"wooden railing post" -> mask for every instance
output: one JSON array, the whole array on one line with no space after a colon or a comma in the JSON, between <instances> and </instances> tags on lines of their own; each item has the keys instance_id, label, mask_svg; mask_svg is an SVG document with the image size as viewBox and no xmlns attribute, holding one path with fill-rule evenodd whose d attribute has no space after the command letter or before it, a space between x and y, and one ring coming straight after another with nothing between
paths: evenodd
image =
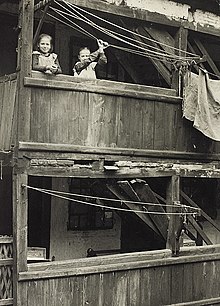
<instances>
[{"instance_id":1,"label":"wooden railing post","mask_svg":"<svg viewBox=\"0 0 220 306\"><path fill-rule=\"evenodd\" d=\"M20 30L18 38L18 55L17 66L18 78L17 101L18 105L17 118L17 125L18 123L17 132L17 141L22 140L28 140L30 131L30 117L31 95L31 89L24 87L24 77L31 76L32 66L32 56L33 34L34 10L34 0L20 0L19 5L19 14L18 29Z\"/></svg>"},{"instance_id":2,"label":"wooden railing post","mask_svg":"<svg viewBox=\"0 0 220 306\"><path fill-rule=\"evenodd\" d=\"M19 272L23 271L27 271L27 220L28 208L27 189L23 186L27 184L27 174L23 173L22 174L14 173L13 176L13 257L14 261L13 272L13 298L14 302L13 305L17 305L22 306L22 299L24 298L20 291L18 280L18 276Z\"/></svg>"},{"instance_id":3,"label":"wooden railing post","mask_svg":"<svg viewBox=\"0 0 220 306\"><path fill-rule=\"evenodd\" d=\"M180 209L179 207L171 206L167 206L167 212L171 213L170 215L169 216L168 237L167 235L167 248L170 248L173 256L178 256L180 248L179 235L179 233L181 229L181 224L182 224L180 215L176 215L172 213L180 213ZM179 202L180 197L179 193L180 187L180 177L175 175L176 176L172 176L168 184L167 191L167 204L170 205L174 204L178 202Z\"/></svg>"},{"instance_id":4,"label":"wooden railing post","mask_svg":"<svg viewBox=\"0 0 220 306\"><path fill-rule=\"evenodd\" d=\"M177 32L175 38L175 48L179 49L179 52L177 49L176 54L182 57L186 56L187 46L188 30L181 26ZM176 69L173 69L172 74L171 88L176 89L177 92L180 97L182 94L182 78L181 71L179 68L179 64L181 65L181 63L178 63L178 66L177 64Z\"/></svg>"}]
</instances>

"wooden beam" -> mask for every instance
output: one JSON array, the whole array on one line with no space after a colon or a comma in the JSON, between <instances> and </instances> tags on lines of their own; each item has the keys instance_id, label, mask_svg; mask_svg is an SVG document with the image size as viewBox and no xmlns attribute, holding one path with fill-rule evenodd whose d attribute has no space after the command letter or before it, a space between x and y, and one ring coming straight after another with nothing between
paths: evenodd
<instances>
[{"instance_id":1,"label":"wooden beam","mask_svg":"<svg viewBox=\"0 0 220 306\"><path fill-rule=\"evenodd\" d=\"M171 85L171 75L169 69L170 68L161 61L156 59L155 59L150 56L149 55L149 59L153 64L159 72L164 79L168 85ZM147 33L144 28L139 26L136 30L138 34L148 37ZM147 43L150 45L159 47L156 45L158 44L149 41ZM140 36L135 36L135 38L141 42L144 40L139 37ZM146 54L148 57L147 51Z\"/></svg>"},{"instance_id":2,"label":"wooden beam","mask_svg":"<svg viewBox=\"0 0 220 306\"><path fill-rule=\"evenodd\" d=\"M181 215L172 215L172 213L180 213L180 208L167 206L167 210L168 214L170 211L169 220L169 224L167 240L167 247L171 249L172 253L173 256L177 256L179 255L180 247L179 234L178 234L181 230L182 226L182 222L180 216ZM178 202L179 202L179 197L180 177L178 176L172 176L168 184L167 191L167 204L170 205L174 204Z\"/></svg>"},{"instance_id":3,"label":"wooden beam","mask_svg":"<svg viewBox=\"0 0 220 306\"><path fill-rule=\"evenodd\" d=\"M187 48L187 44L188 30L183 27L180 27L177 32L175 36L175 42L174 46L180 50L176 50L175 54L180 55L178 56L184 57L186 54ZM182 94L182 75L180 69L174 69L172 72L172 83L171 88L174 88L177 92L180 97ZM184 51L179 51L182 50Z\"/></svg>"},{"instance_id":4,"label":"wooden beam","mask_svg":"<svg viewBox=\"0 0 220 306\"><path fill-rule=\"evenodd\" d=\"M14 171L13 176L13 258L14 262L13 269L13 296L15 305L22 305L23 301L23 297L20 290L21 289L18 282L18 274L21 272L27 271L27 220L28 208L27 189L22 185L27 185L27 174L19 174Z\"/></svg>"},{"instance_id":5,"label":"wooden beam","mask_svg":"<svg viewBox=\"0 0 220 306\"><path fill-rule=\"evenodd\" d=\"M83 8L87 9L91 9L93 10L111 14L118 16L122 16L135 19L148 21L149 22L154 22L160 24L168 25L176 27L180 26L181 22L180 20L178 21L173 18L173 19L161 14L144 10L138 8L134 8L126 6L120 5L115 5L111 3L107 3L103 1L97 0L68 0L68 2Z\"/></svg>"},{"instance_id":6,"label":"wooden beam","mask_svg":"<svg viewBox=\"0 0 220 306\"><path fill-rule=\"evenodd\" d=\"M189 41L187 43L189 51L194 54L199 54L197 52L193 47ZM197 65L192 66L194 67L197 72L198 73L199 73L199 69ZM205 69L204 65L202 63L200 64L203 69Z\"/></svg>"},{"instance_id":7,"label":"wooden beam","mask_svg":"<svg viewBox=\"0 0 220 306\"><path fill-rule=\"evenodd\" d=\"M180 97L169 95L171 96L166 95L161 92L160 88L156 87L154 89L154 93L150 92L146 92L147 88L143 85L130 84L130 85L121 82L117 82L117 87L113 88L116 82L110 81L104 80L106 81L100 80L96 81L96 85L95 83L87 79L81 79L80 83L77 78L71 77L71 80L68 82L64 81L64 77L58 76L52 77L45 79L41 75L39 79L31 77L30 79L29 77L25 78L24 83L25 87L34 87L50 89L72 90L76 92L86 92L107 94L112 96L131 97L137 99L144 99L152 101L159 101L169 103L179 104L183 101Z\"/></svg>"},{"instance_id":8,"label":"wooden beam","mask_svg":"<svg viewBox=\"0 0 220 306\"><path fill-rule=\"evenodd\" d=\"M34 35L33 42L33 46L37 45L36 44L41 30L46 17L47 12L49 8L49 4L46 4L44 8L43 14L38 24L36 31Z\"/></svg>"},{"instance_id":9,"label":"wooden beam","mask_svg":"<svg viewBox=\"0 0 220 306\"><path fill-rule=\"evenodd\" d=\"M53 2L53 0L41 0L43 1L39 1L34 7L35 12L36 11L46 7L47 6Z\"/></svg>"},{"instance_id":10,"label":"wooden beam","mask_svg":"<svg viewBox=\"0 0 220 306\"><path fill-rule=\"evenodd\" d=\"M197 242L197 237L195 237L195 236L192 232L188 225L186 223L184 226L184 233L192 240L196 242Z\"/></svg>"},{"instance_id":11,"label":"wooden beam","mask_svg":"<svg viewBox=\"0 0 220 306\"><path fill-rule=\"evenodd\" d=\"M157 199L150 187L145 181L141 180L132 180L131 183L134 190L135 191L142 202L146 202L146 210L151 213L150 216L151 219L156 226L159 231L166 242L167 237L168 225L168 218L165 211L163 207ZM153 204L158 204L156 205Z\"/></svg>"},{"instance_id":12,"label":"wooden beam","mask_svg":"<svg viewBox=\"0 0 220 306\"><path fill-rule=\"evenodd\" d=\"M205 233L201 228L194 218L190 215L188 215L188 219L190 223L193 227L199 234L207 245L211 245L212 243L211 241Z\"/></svg>"},{"instance_id":13,"label":"wooden beam","mask_svg":"<svg viewBox=\"0 0 220 306\"><path fill-rule=\"evenodd\" d=\"M92 147L61 144L45 143L26 142L20 141L19 144L19 150L24 151L50 152L71 152L89 154L101 154L105 155L108 154L122 156L127 156L125 155L133 156L137 156L149 158L150 157L160 158L181 159L187 160L202 161L204 166L204 162L211 161L220 161L220 154L209 154L203 153L185 152L179 151L157 150L152 150L130 149L116 148L96 147Z\"/></svg>"},{"instance_id":14,"label":"wooden beam","mask_svg":"<svg viewBox=\"0 0 220 306\"><path fill-rule=\"evenodd\" d=\"M119 199L123 201L140 201L139 197L137 195L132 189L133 188L130 189L129 196L127 196L123 193L122 192L119 187L115 185L111 185L107 184L107 188ZM134 212L134 214L138 216L141 220L159 236L160 236L160 234L158 230L150 218L149 215L137 212ZM127 202L123 202L129 209L134 210L141 210L141 209L140 205L135 204Z\"/></svg>"},{"instance_id":15,"label":"wooden beam","mask_svg":"<svg viewBox=\"0 0 220 306\"><path fill-rule=\"evenodd\" d=\"M120 5L115 5L111 3L107 3L103 1L97 0L68 0L68 2L78 6L86 9L90 9L101 12L118 16L122 16L138 20L142 20L146 21L150 23L154 23L167 26L177 27L183 26L188 29L194 31L199 32L206 33L211 35L220 36L218 28L211 27L207 24L203 25L198 22L186 20L181 18L178 20L175 18L158 13L136 8Z\"/></svg>"},{"instance_id":16,"label":"wooden beam","mask_svg":"<svg viewBox=\"0 0 220 306\"><path fill-rule=\"evenodd\" d=\"M150 94L154 94L166 96L170 97L171 96L176 98L177 100L182 101L182 99L178 98L176 95L176 91L173 89L168 88L151 86L136 84L121 82L114 81L101 79L91 80L80 78L75 78L74 76L66 75L57 75L52 78L47 76L47 75L37 71L32 71L32 79L42 80L44 84L47 80L59 81L57 82L61 82L60 81L67 83L74 83L74 88L78 89L77 88L77 86L81 84L84 85L85 90L88 85L92 85L94 89L96 86L105 87L109 87L117 91L119 89L134 91L139 92L144 92ZM5 79L3 79L4 83Z\"/></svg>"},{"instance_id":17,"label":"wooden beam","mask_svg":"<svg viewBox=\"0 0 220 306\"><path fill-rule=\"evenodd\" d=\"M193 265L193 263L213 262L219 261L220 257L220 253L213 253L210 248L210 253L206 254L202 254L198 246L191 256L189 251L183 252L185 256L181 256L177 258L167 257L160 259L153 258L153 260L138 260L138 256L131 261L129 260L122 260L116 263L105 264L105 260L107 260L111 256L102 257L102 264L90 264L88 258L85 260L86 264L85 266L79 268L75 267L71 268L72 262L77 263L76 259L72 261L68 260L64 268L58 268L63 265L63 262L59 262L58 265L52 265L50 269L45 269L45 271L36 271L21 272L19 275L19 281L24 282L33 282L34 280L53 279L58 277L63 278L71 278L71 276L75 277L78 275L82 275L112 272L121 271L127 271L158 267L167 267L168 270L174 265L178 265L181 267L188 264ZM101 257L96 257L98 263L100 258ZM189 274L189 279L191 276Z\"/></svg>"},{"instance_id":18,"label":"wooden beam","mask_svg":"<svg viewBox=\"0 0 220 306\"><path fill-rule=\"evenodd\" d=\"M21 29L18 39L18 59L17 63L18 79L17 100L18 106L17 117L18 115L17 124L18 122L17 131L18 129L17 136L21 140L28 140L30 131L30 114L31 96L31 92L30 88L24 87L24 77L30 77L32 69L32 51L33 31L34 9L34 0L24 0L19 2L19 26Z\"/></svg>"},{"instance_id":19,"label":"wooden beam","mask_svg":"<svg viewBox=\"0 0 220 306\"><path fill-rule=\"evenodd\" d=\"M200 208L201 212L201 215L212 225L220 232L220 226L199 207L199 205L198 205L189 197L188 197L186 193L184 193L181 189L180 191L180 195L192 206L198 208Z\"/></svg>"},{"instance_id":20,"label":"wooden beam","mask_svg":"<svg viewBox=\"0 0 220 306\"><path fill-rule=\"evenodd\" d=\"M220 72L218 68L210 56L208 52L205 48L204 46L199 39L195 38L194 37L194 41L196 45L202 54L203 55L205 55L207 59L207 61L213 72L220 77Z\"/></svg>"},{"instance_id":21,"label":"wooden beam","mask_svg":"<svg viewBox=\"0 0 220 306\"><path fill-rule=\"evenodd\" d=\"M156 28L152 26L147 27L145 26L144 28L145 30L152 39L156 40L161 48L168 53L169 53L173 55L175 54L174 48L175 42L174 38L164 29L163 30Z\"/></svg>"}]
</instances>

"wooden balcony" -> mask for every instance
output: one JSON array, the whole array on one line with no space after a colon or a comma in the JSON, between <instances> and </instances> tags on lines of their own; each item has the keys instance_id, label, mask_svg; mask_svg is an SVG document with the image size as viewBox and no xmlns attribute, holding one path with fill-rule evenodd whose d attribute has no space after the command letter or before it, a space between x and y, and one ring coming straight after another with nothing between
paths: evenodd
<instances>
[{"instance_id":1,"label":"wooden balcony","mask_svg":"<svg viewBox=\"0 0 220 306\"><path fill-rule=\"evenodd\" d=\"M69 261L33 264L28 265L28 271L19 273L18 278L20 285L20 289L19 294L22 294L23 300L23 305L58 305L69 305L70 301L74 305L92 305L96 306L109 305L138 305L142 306L155 305L216 305L220 303L219 293L220 287L219 276L220 260L219 245L202 247L184 248L181 252L181 257L171 257L171 253L169 250L113 255L81 259L73 261Z\"/></svg>"},{"instance_id":2,"label":"wooden balcony","mask_svg":"<svg viewBox=\"0 0 220 306\"><path fill-rule=\"evenodd\" d=\"M24 85L30 92L30 104L26 106L26 116L16 108L16 80L14 76L2 79L0 85L0 89L3 95L0 107L2 119L0 129L1 149L9 149L17 137L18 141L25 141L37 143L62 144L89 147L125 149L156 150L180 152L215 153L219 152L217 145L194 129L189 121L182 118L182 99L176 96L176 90L102 80L81 80L68 75L49 76L33 71L32 76L24 78ZM16 135L16 118L25 122L28 138L24 138L23 133Z\"/></svg>"}]
</instances>

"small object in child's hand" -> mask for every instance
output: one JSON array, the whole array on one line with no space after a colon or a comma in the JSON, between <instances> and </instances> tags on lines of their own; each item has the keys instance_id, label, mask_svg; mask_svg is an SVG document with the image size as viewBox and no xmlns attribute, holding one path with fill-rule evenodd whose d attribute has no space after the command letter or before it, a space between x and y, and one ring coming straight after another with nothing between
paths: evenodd
<instances>
[{"instance_id":1,"label":"small object in child's hand","mask_svg":"<svg viewBox=\"0 0 220 306\"><path fill-rule=\"evenodd\" d=\"M45 72L45 74L51 75L52 73L50 69L47 69Z\"/></svg>"},{"instance_id":2,"label":"small object in child's hand","mask_svg":"<svg viewBox=\"0 0 220 306\"><path fill-rule=\"evenodd\" d=\"M109 46L108 42L103 41L105 42L103 42L103 47L106 48Z\"/></svg>"}]
</instances>

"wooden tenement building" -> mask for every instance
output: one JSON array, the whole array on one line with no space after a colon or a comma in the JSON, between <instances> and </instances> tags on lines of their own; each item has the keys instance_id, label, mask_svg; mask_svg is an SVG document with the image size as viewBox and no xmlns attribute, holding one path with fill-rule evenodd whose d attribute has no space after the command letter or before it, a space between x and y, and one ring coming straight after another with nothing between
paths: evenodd
<instances>
[{"instance_id":1,"label":"wooden tenement building","mask_svg":"<svg viewBox=\"0 0 220 306\"><path fill-rule=\"evenodd\" d=\"M216 82L220 76L220 1L210 0L70 0L66 1L0 0L0 218L0 305L108 306L211 305L220 305L220 195L220 144L194 127L192 122L183 117L183 96L185 88L183 77L188 70L197 75L201 68L207 70ZM74 77L72 71L80 46L89 46L93 52L96 47L96 37L108 42L109 46L105 51L109 63L96 69L97 79L93 80ZM40 33L46 33L54 37L54 53L58 54L63 73L58 75L48 75L32 69L32 52Z\"/></svg>"}]
</instances>

